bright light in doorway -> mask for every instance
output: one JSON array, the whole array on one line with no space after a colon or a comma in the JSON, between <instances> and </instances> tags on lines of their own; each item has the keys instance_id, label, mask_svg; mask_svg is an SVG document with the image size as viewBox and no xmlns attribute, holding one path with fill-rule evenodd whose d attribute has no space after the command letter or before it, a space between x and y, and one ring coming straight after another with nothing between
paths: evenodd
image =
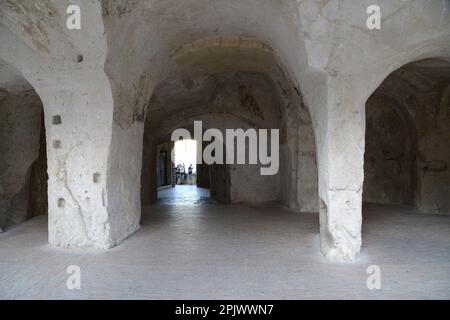
<instances>
[{"instance_id":1,"label":"bright light in doorway","mask_svg":"<svg viewBox=\"0 0 450 320\"><path fill-rule=\"evenodd\" d=\"M175 142L175 153L174 151L175 164L177 165L180 163L184 164L186 172L187 173L189 167L192 163L194 174L196 171L196 162L197 142L194 140L180 140Z\"/></svg>"}]
</instances>

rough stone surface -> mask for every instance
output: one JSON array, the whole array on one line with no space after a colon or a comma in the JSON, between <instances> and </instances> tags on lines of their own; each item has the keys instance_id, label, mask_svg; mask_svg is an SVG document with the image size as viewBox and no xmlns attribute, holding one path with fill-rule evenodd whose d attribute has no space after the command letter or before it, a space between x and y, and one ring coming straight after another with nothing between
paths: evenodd
<instances>
[{"instance_id":1,"label":"rough stone surface","mask_svg":"<svg viewBox=\"0 0 450 320\"><path fill-rule=\"evenodd\" d=\"M366 10L371 1L302 1L244 0L240 1L176 0L130 1L125 0L79 1L83 11L82 30L72 31L65 27L67 1L54 0L18 1L0 1L0 89L19 87L25 80L33 87L43 102L47 145L49 241L54 246L111 248L138 230L141 213L141 170L146 153L145 126L156 114L148 111L152 98L173 70L186 71L177 78L187 91L196 92L197 76L239 72L264 74L274 83L283 115L278 125L284 132L282 155L283 169L279 175L281 183L266 183L269 191L277 190L275 198L288 207L300 211L319 209L322 253L329 258L338 261L353 261L361 248L362 207L364 172L366 101L390 74L406 64L428 58L450 59L450 25L448 1L377 1L383 11L382 29L366 30ZM421 179L415 188L416 206L425 212L448 213L447 171L448 154L441 152L434 157L431 153L448 145L446 124L448 120L448 88L431 92L418 90L417 100L429 108L418 108L418 163ZM247 95L262 89L255 88L240 89L243 106L257 118L262 114ZM54 115L60 115L61 124L52 124ZM239 190L237 197L253 199ZM439 115L420 115L431 110ZM5 90L0 90L0 99L5 99ZM427 130L431 124L440 130Z\"/></svg>"}]
</instances>

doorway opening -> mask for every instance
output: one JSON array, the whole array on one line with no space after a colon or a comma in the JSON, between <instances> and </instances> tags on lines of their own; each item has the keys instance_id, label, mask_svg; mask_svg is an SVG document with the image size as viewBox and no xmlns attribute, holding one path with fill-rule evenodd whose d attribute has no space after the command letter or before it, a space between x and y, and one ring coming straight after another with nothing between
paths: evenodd
<instances>
[{"instance_id":1,"label":"doorway opening","mask_svg":"<svg viewBox=\"0 0 450 320\"><path fill-rule=\"evenodd\" d=\"M192 205L211 204L216 203L211 198L209 187L209 171L207 177L205 177L205 171L200 168L201 176L200 185L197 184L198 171L196 163L197 149L197 141L190 139L168 142L158 145L156 154L157 172L157 181L158 191L157 189L158 204L173 205Z\"/></svg>"}]
</instances>

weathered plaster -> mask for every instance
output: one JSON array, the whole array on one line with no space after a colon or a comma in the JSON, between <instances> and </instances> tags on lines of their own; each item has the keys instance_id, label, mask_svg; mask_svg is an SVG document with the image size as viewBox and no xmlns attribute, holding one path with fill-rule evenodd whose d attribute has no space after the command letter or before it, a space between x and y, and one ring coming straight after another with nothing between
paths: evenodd
<instances>
[{"instance_id":1,"label":"weathered plaster","mask_svg":"<svg viewBox=\"0 0 450 320\"><path fill-rule=\"evenodd\" d=\"M332 260L350 261L355 259L361 249L362 199L364 169L366 101L387 76L407 63L431 57L450 58L448 1L399 1L383 0L377 1L382 9L382 29L369 31L365 26L366 10L371 1L256 0L224 1L190 0L186 1L164 0L141 1L129 0L79 1L83 9L83 28L78 31L69 31L64 26L65 8L69 2L52 0L0 2L0 58L19 73L36 90L44 106L48 161L49 240L53 245L111 247L130 235L139 227L141 206L140 189L145 120L148 104L158 85L164 82L167 70L185 49L210 49L221 62L208 61L208 70L233 72L240 71L265 72L272 80L277 79L274 67L254 70L255 65L267 67L265 50L273 53L277 65L287 81L284 119L286 146L281 152L286 162L297 173L290 176L288 170L280 173L284 180L292 176L281 198L284 204L303 211L313 209L316 178L320 211L322 252ZM435 191L432 181L425 179L421 185L421 203L432 203L445 196ZM255 59L223 64L223 59L230 59L236 50L253 52ZM432 134L419 142L419 150L429 153L427 145L438 138ZM200 54L197 59L188 59L192 71L211 56ZM313 127L313 133L294 128L303 122ZM426 159L425 164L440 167L441 159ZM62 123L57 126L51 125L53 115L61 115ZM444 110L449 97L446 90L440 104ZM187 87L197 85L188 78L180 77ZM314 167L317 160L317 172L309 176L307 168ZM213 48L219 35L226 41ZM11 78L5 77L4 83L11 83ZM439 211L437 207L427 207L432 211Z\"/></svg>"}]
</instances>

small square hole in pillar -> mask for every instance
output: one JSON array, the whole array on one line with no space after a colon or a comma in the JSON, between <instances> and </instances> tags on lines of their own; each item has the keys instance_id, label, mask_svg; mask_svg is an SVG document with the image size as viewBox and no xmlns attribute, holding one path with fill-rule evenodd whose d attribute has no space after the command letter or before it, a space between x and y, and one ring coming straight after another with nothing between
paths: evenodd
<instances>
[{"instance_id":1,"label":"small square hole in pillar","mask_svg":"<svg viewBox=\"0 0 450 320\"><path fill-rule=\"evenodd\" d=\"M52 118L52 124L55 125L60 125L62 123L61 116L59 115L54 115Z\"/></svg>"},{"instance_id":2,"label":"small square hole in pillar","mask_svg":"<svg viewBox=\"0 0 450 320\"><path fill-rule=\"evenodd\" d=\"M65 200L64 198L60 198L57 200L57 204L59 208L64 208L65 206Z\"/></svg>"},{"instance_id":3,"label":"small square hole in pillar","mask_svg":"<svg viewBox=\"0 0 450 320\"><path fill-rule=\"evenodd\" d=\"M61 141L59 140L54 140L53 143L53 147L56 149L60 149L61 147Z\"/></svg>"},{"instance_id":4,"label":"small square hole in pillar","mask_svg":"<svg viewBox=\"0 0 450 320\"><path fill-rule=\"evenodd\" d=\"M100 182L101 174L98 172L97 172L93 174L93 181L94 183L98 183Z\"/></svg>"}]
</instances>

